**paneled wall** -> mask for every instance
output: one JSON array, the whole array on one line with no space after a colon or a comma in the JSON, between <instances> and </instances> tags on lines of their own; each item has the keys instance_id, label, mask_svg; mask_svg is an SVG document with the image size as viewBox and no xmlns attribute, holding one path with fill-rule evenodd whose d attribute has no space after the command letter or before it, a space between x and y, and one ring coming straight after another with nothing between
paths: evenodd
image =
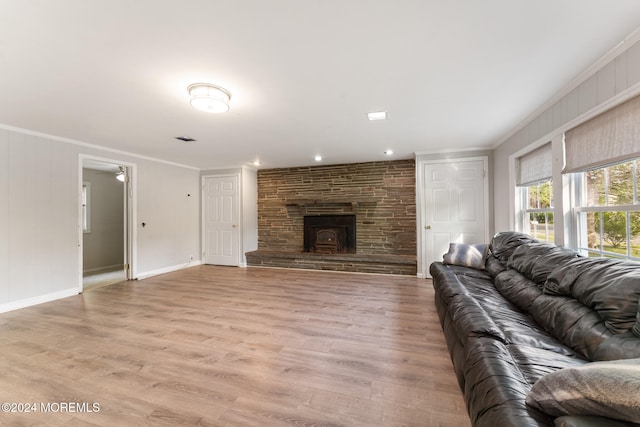
<instances>
[{"instance_id":1,"label":"paneled wall","mask_svg":"<svg viewBox=\"0 0 640 427\"><path fill-rule=\"evenodd\" d=\"M258 250L297 252L303 251L303 218L304 214L356 213L357 241L357 253L365 254L416 255L416 245L415 161L411 160L262 170L258 171Z\"/></svg>"},{"instance_id":2,"label":"paneled wall","mask_svg":"<svg viewBox=\"0 0 640 427\"><path fill-rule=\"evenodd\" d=\"M137 197L136 250L135 257L138 275L147 275L179 268L189 265L189 256L200 254L199 221L199 170L159 162L151 159L111 152L89 145L11 128L0 128L0 312L76 294L81 283L80 222L80 155L84 154L128 163L136 166L137 175L134 184ZM144 228L139 225L144 221L149 225Z\"/></svg>"},{"instance_id":3,"label":"paneled wall","mask_svg":"<svg viewBox=\"0 0 640 427\"><path fill-rule=\"evenodd\" d=\"M640 42L628 41L626 50L615 53L603 61L603 65L598 67L573 89L535 117L494 150L494 165L493 174L495 201L495 231L509 230L512 213L509 203L509 194L513 191L509 176L509 157L533 143L543 140L550 141L555 136L589 118L599 110L612 107L639 93L640 81Z\"/></svg>"}]
</instances>

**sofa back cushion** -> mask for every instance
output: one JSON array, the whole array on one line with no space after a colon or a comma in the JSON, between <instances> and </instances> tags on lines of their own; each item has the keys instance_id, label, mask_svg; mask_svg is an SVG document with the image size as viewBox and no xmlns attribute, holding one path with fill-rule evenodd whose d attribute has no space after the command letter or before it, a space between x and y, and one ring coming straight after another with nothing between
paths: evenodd
<instances>
[{"instance_id":1,"label":"sofa back cushion","mask_svg":"<svg viewBox=\"0 0 640 427\"><path fill-rule=\"evenodd\" d=\"M544 294L572 297L593 310L602 318L607 329L616 334L627 332L633 328L638 314L638 302L640 298L640 263L629 261L605 258L590 258L583 257L569 260L562 265L555 268L549 275L544 285Z\"/></svg>"},{"instance_id":2,"label":"sofa back cushion","mask_svg":"<svg viewBox=\"0 0 640 427\"><path fill-rule=\"evenodd\" d=\"M526 313L528 313L533 302L538 296L542 295L543 291L533 282L514 269L508 269L499 273L494 280L494 284L497 290L507 299L513 303Z\"/></svg>"},{"instance_id":3,"label":"sofa back cushion","mask_svg":"<svg viewBox=\"0 0 640 427\"><path fill-rule=\"evenodd\" d=\"M581 256L576 251L549 243L529 242L521 245L514 250L507 263L508 268L515 269L536 283L542 288L552 270L566 261Z\"/></svg>"},{"instance_id":4,"label":"sofa back cushion","mask_svg":"<svg viewBox=\"0 0 640 427\"><path fill-rule=\"evenodd\" d=\"M506 265L512 254L520 245L531 242L537 242L537 240L527 234L509 231L510 232L502 232L495 234L490 243L490 252L500 261Z\"/></svg>"}]
</instances>

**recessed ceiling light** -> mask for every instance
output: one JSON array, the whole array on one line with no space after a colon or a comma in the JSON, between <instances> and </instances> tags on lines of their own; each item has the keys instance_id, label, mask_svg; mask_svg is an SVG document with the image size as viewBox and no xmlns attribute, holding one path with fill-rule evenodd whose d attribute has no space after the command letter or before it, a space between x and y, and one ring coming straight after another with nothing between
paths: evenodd
<instances>
[{"instance_id":1,"label":"recessed ceiling light","mask_svg":"<svg viewBox=\"0 0 640 427\"><path fill-rule=\"evenodd\" d=\"M261 164L262 163L258 160L257 160L253 162L253 165L256 166L260 166Z\"/></svg>"},{"instance_id":2,"label":"recessed ceiling light","mask_svg":"<svg viewBox=\"0 0 640 427\"><path fill-rule=\"evenodd\" d=\"M393 150L389 149L385 151L384 150L384 154L388 156L390 156L394 154Z\"/></svg>"},{"instance_id":3,"label":"recessed ceiling light","mask_svg":"<svg viewBox=\"0 0 640 427\"><path fill-rule=\"evenodd\" d=\"M316 160L314 161L320 162L318 161L322 161L322 159L323 159L321 155L316 155L314 159Z\"/></svg>"},{"instance_id":4,"label":"recessed ceiling light","mask_svg":"<svg viewBox=\"0 0 640 427\"><path fill-rule=\"evenodd\" d=\"M378 112L372 112L368 113L368 118L370 121L377 120L386 120L387 118L387 114L385 111L382 111Z\"/></svg>"}]
</instances>

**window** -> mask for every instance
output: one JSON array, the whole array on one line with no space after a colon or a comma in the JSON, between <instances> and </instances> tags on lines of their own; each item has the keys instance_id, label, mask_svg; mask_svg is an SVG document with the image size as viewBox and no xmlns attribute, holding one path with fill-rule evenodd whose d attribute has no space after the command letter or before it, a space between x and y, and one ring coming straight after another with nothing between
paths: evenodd
<instances>
[{"instance_id":1,"label":"window","mask_svg":"<svg viewBox=\"0 0 640 427\"><path fill-rule=\"evenodd\" d=\"M91 183L84 181L82 187L82 215L83 233L90 233L90 193Z\"/></svg>"},{"instance_id":2,"label":"window","mask_svg":"<svg viewBox=\"0 0 640 427\"><path fill-rule=\"evenodd\" d=\"M577 224L578 248L592 256L605 256L640 260L640 202L639 192L640 182L639 178L640 159L631 160L575 174L576 183L578 194L575 210Z\"/></svg>"},{"instance_id":3,"label":"window","mask_svg":"<svg viewBox=\"0 0 640 427\"><path fill-rule=\"evenodd\" d=\"M553 197L553 189L552 180L546 180L546 181L519 188L521 195L522 204L521 209L523 222L522 226L522 230L540 241L554 242Z\"/></svg>"},{"instance_id":4,"label":"window","mask_svg":"<svg viewBox=\"0 0 640 427\"><path fill-rule=\"evenodd\" d=\"M529 234L538 240L550 242L554 242L553 213L552 159L552 144L549 142L517 158L517 183L520 201L518 212L518 230Z\"/></svg>"}]
</instances>

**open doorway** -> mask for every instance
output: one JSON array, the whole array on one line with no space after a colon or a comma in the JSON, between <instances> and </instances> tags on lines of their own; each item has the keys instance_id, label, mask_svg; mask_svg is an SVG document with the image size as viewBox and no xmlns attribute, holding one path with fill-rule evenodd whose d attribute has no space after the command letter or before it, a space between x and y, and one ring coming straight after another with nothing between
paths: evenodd
<instances>
[{"instance_id":1,"label":"open doorway","mask_svg":"<svg viewBox=\"0 0 640 427\"><path fill-rule=\"evenodd\" d=\"M91 290L130 279L130 241L129 234L130 214L129 167L120 163L92 158L82 158L81 216L82 240L81 248L82 266L82 291Z\"/></svg>"}]
</instances>

